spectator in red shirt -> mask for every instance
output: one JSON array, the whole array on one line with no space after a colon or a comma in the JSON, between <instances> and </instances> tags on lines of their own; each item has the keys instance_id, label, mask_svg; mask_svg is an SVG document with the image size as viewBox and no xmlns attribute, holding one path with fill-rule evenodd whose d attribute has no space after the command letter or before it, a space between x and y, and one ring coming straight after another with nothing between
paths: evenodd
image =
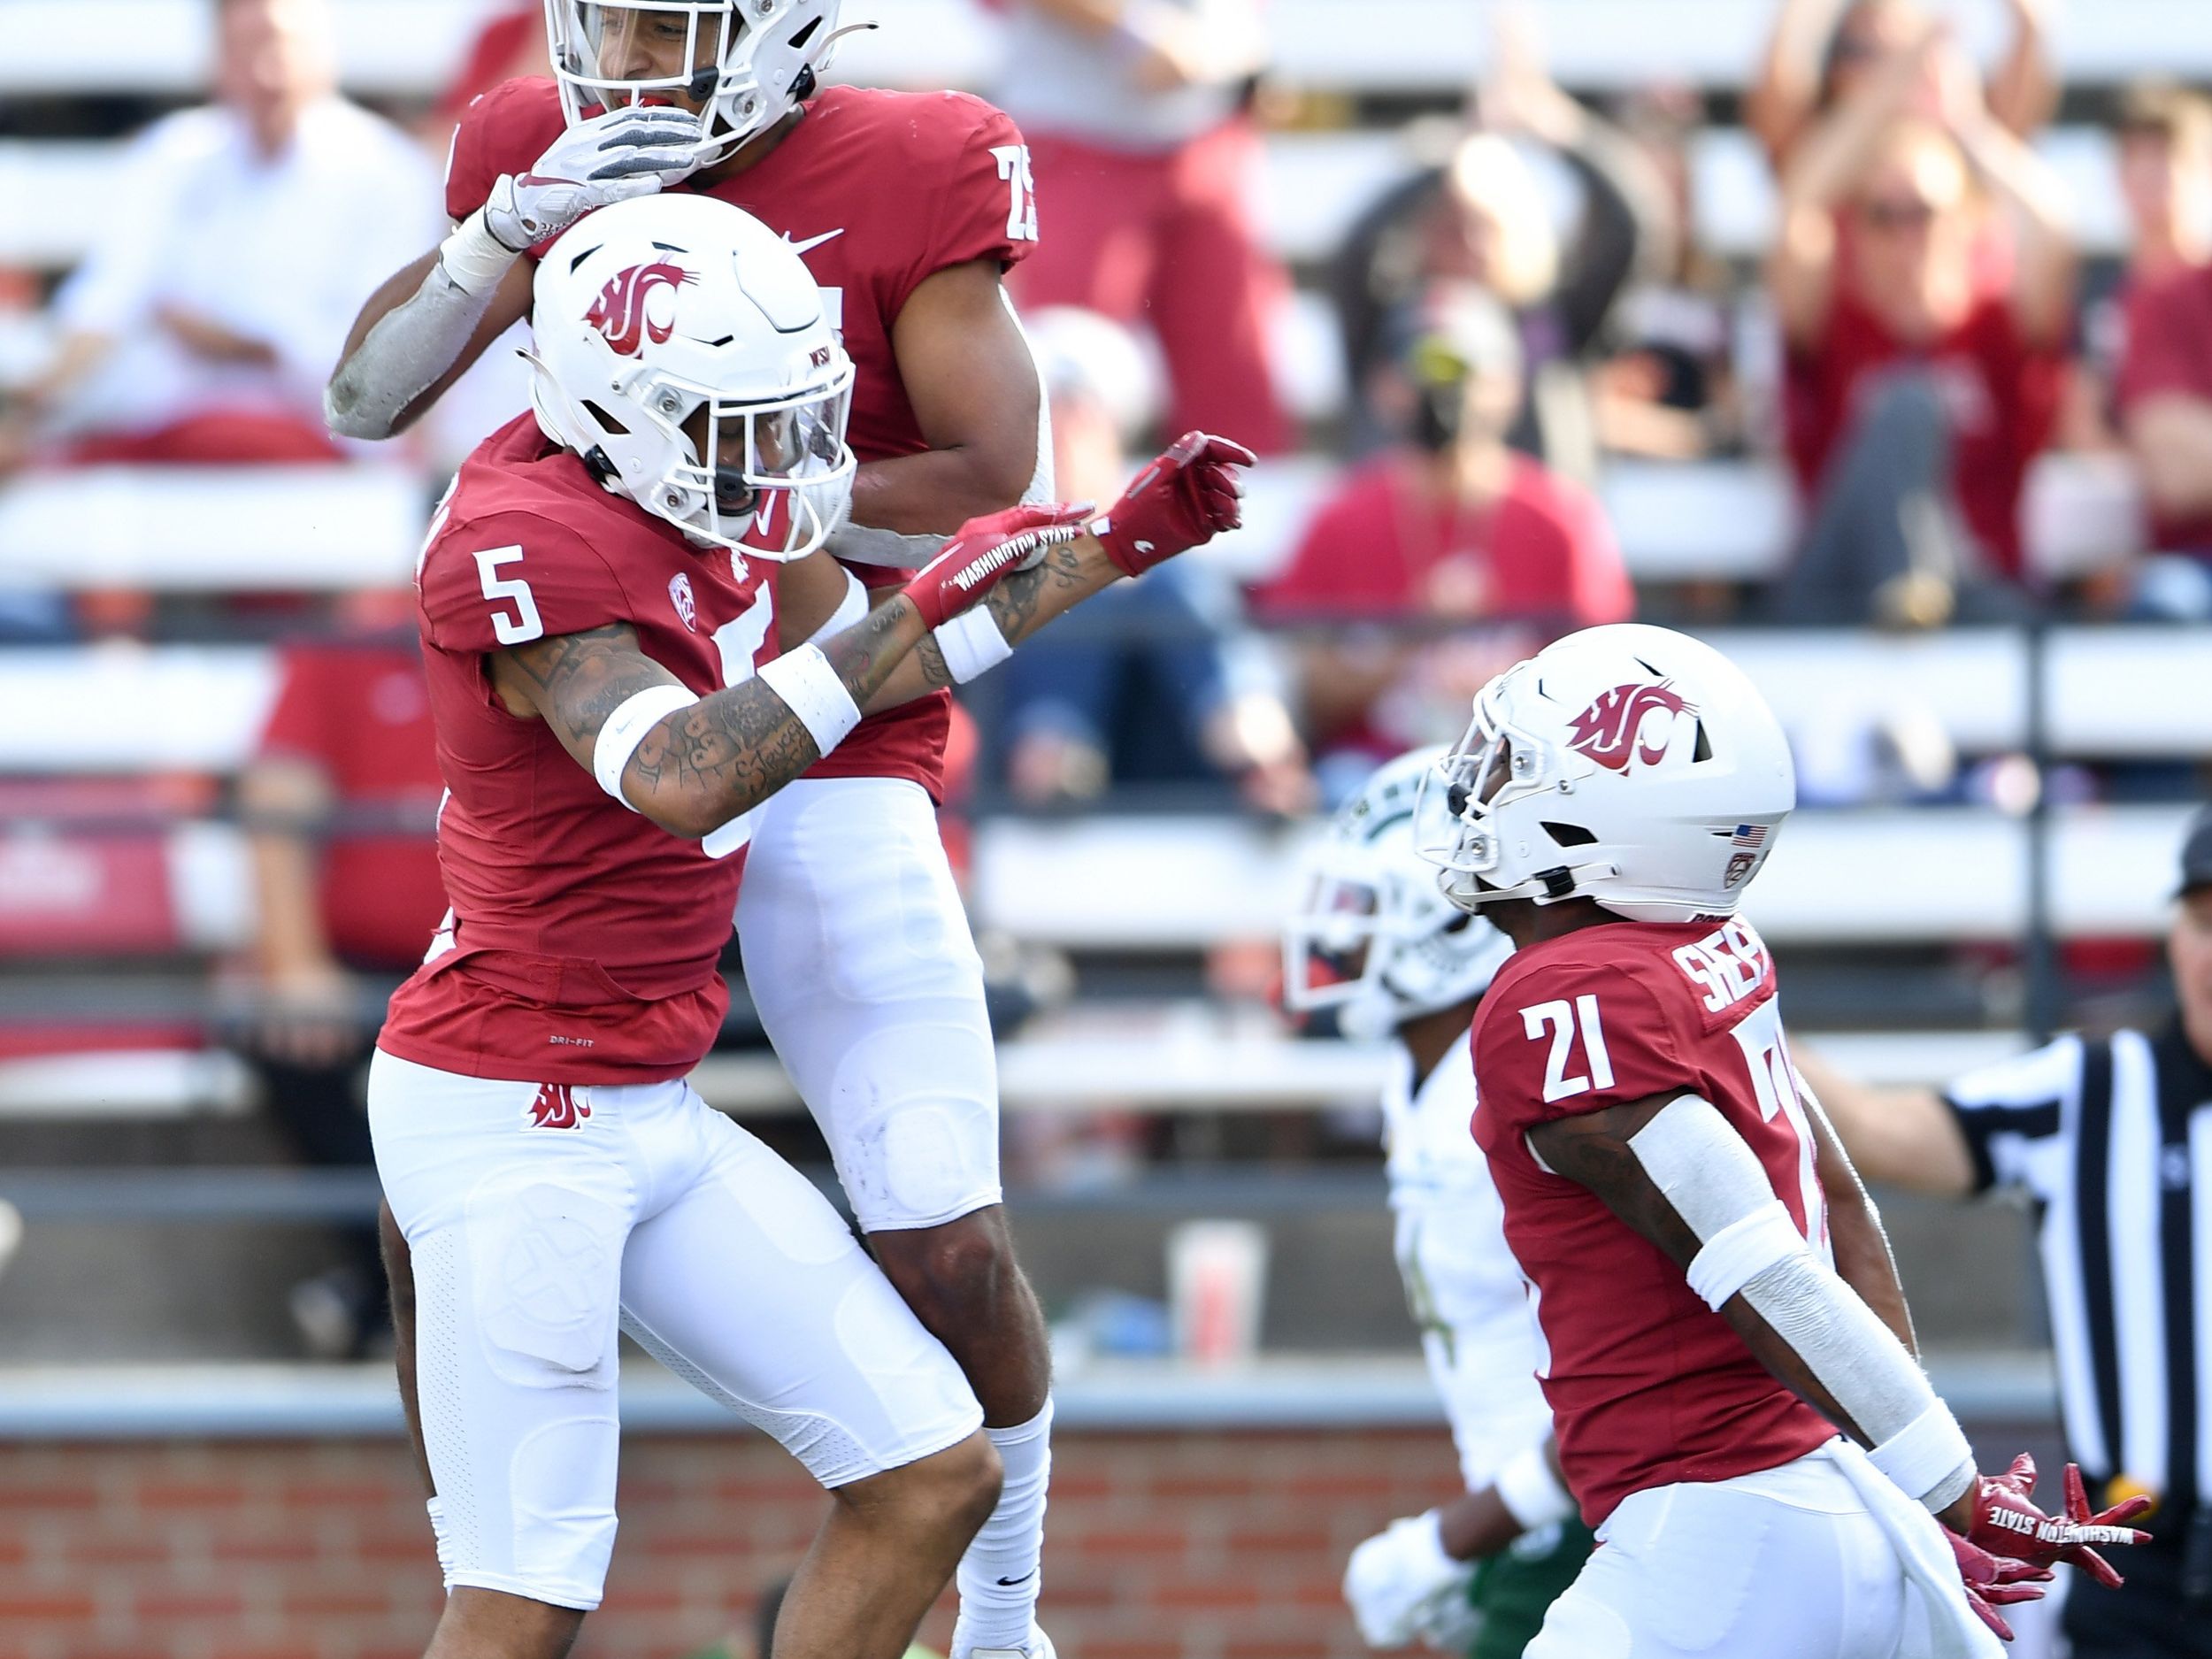
<instances>
[{"instance_id":1,"label":"spectator in red shirt","mask_svg":"<svg viewBox=\"0 0 2212 1659\"><path fill-rule=\"evenodd\" d=\"M2125 342L2116 393L2123 431L2140 472L2150 514L2153 547L2212 564L2212 103L2169 88L2142 88L2131 95L2121 125L2120 180L2137 236L2124 304Z\"/></svg>"},{"instance_id":2,"label":"spectator in red shirt","mask_svg":"<svg viewBox=\"0 0 2212 1659\"><path fill-rule=\"evenodd\" d=\"M2017 608L2016 594L1999 584L2023 577L2020 506L2029 465L2048 441L2062 384L2076 264L2055 176L1987 112L1973 73L1947 36L1932 31L1799 147L1785 185L1783 233L1770 265L1770 285L1786 343L1786 408L1790 453L1809 511L1806 531L1777 603L1784 619L1824 623L1885 619L1932 626L1959 611L2002 614ZM2010 269L2001 284L1988 281L1979 258L1990 211L2008 220Z\"/></svg>"},{"instance_id":3,"label":"spectator in red shirt","mask_svg":"<svg viewBox=\"0 0 2212 1659\"><path fill-rule=\"evenodd\" d=\"M2212 561L2212 265L2179 271L2139 294L2130 308L2130 335L2118 391L2126 434L2139 469L2153 517L2153 538L2156 549Z\"/></svg>"},{"instance_id":4,"label":"spectator in red shirt","mask_svg":"<svg viewBox=\"0 0 2212 1659\"><path fill-rule=\"evenodd\" d=\"M373 1163L360 1083L388 990L419 964L446 908L434 834L442 790L427 695L411 634L371 628L372 621L408 618L404 596L362 595L350 603L351 635L294 644L284 652L280 694L239 792L256 874L257 931L252 954L259 999L244 1048L273 1111L311 1164L367 1168ZM310 1348L324 1357L352 1357L378 1319L382 1280L373 1224L349 1232L349 1263L295 1287L292 1310Z\"/></svg>"},{"instance_id":5,"label":"spectator in red shirt","mask_svg":"<svg viewBox=\"0 0 2212 1659\"><path fill-rule=\"evenodd\" d=\"M1286 568L1254 594L1257 613L1277 626L1327 625L1301 645L1303 697L1314 745L1338 752L1337 772L1365 766L1463 725L1468 699L1488 675L1555 634L1631 616L1634 596L1603 511L1588 494L1509 447L1505 437L1522 401L1522 357L1514 315L1483 289L1462 288L1437 292L1400 325L1399 373L1385 388L1409 436L1350 474L1318 511Z\"/></svg>"}]
</instances>

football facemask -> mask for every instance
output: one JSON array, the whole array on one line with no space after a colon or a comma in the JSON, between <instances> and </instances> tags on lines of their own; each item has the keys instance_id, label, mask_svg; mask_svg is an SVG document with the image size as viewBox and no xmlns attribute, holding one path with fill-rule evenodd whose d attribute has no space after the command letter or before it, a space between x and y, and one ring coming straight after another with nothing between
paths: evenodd
<instances>
[{"instance_id":1,"label":"football facemask","mask_svg":"<svg viewBox=\"0 0 2212 1659\"><path fill-rule=\"evenodd\" d=\"M1417 848L1448 833L1422 824L1440 802L1421 788L1442 751L1422 749L1384 766L1345 808L1308 859L1303 902L1284 927L1284 1008L1302 1016L1334 1009L1340 1032L1356 1041L1386 1037L1406 1020L1463 1002L1483 991L1512 948L1504 937L1447 903Z\"/></svg>"},{"instance_id":2,"label":"football facemask","mask_svg":"<svg viewBox=\"0 0 2212 1659\"><path fill-rule=\"evenodd\" d=\"M572 125L599 110L639 103L676 104L698 111L701 127L695 165L709 166L781 119L818 89L837 38L839 0L545 0L551 61L567 119Z\"/></svg>"}]
</instances>

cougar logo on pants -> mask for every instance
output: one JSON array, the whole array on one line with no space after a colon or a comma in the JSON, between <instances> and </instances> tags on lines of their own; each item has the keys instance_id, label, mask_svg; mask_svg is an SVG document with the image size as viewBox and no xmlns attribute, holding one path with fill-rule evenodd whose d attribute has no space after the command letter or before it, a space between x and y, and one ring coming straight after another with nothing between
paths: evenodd
<instances>
[{"instance_id":1,"label":"cougar logo on pants","mask_svg":"<svg viewBox=\"0 0 2212 1659\"><path fill-rule=\"evenodd\" d=\"M575 1101L571 1085L549 1083L541 1086L530 1109L531 1128L555 1130L575 1130L582 1127L582 1120L590 1117L590 1108Z\"/></svg>"}]
</instances>

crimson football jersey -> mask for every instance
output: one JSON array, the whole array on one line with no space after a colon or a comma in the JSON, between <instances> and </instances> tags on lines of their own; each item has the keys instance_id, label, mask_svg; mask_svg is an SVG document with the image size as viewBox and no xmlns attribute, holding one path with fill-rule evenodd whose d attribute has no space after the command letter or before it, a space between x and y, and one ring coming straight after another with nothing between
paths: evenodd
<instances>
[{"instance_id":1,"label":"crimson football jersey","mask_svg":"<svg viewBox=\"0 0 2212 1659\"><path fill-rule=\"evenodd\" d=\"M621 1084L686 1075L709 1049L728 999L716 964L728 934L742 865L743 819L698 842L672 834L606 794L541 720L511 715L491 685L486 654L540 638L627 622L646 655L701 695L741 682L779 653L773 628L777 564L690 542L676 528L606 491L526 414L489 436L465 463L431 530L418 575L419 622L446 798L439 818L439 857L452 917L426 961L394 996L380 1044L400 1057L457 1073L526 1081Z\"/></svg>"},{"instance_id":2,"label":"crimson football jersey","mask_svg":"<svg viewBox=\"0 0 2212 1659\"><path fill-rule=\"evenodd\" d=\"M1798 1227L1827 1254L1826 1206L1815 1166L1816 1149L1784 1044L1771 956L1747 921L1721 923L1597 925L1526 947L1509 958L1483 998L1471 1032L1479 1094L1473 1125L1504 1204L1506 1239L1529 1284L1539 1334L1540 1378L1553 1410L1563 1470L1589 1525L1596 1525L1630 1493L1680 1481L1711 1482L1782 1464L1836 1436L1837 1428L1776 1379L1686 1283L1685 1270L1630 1228L1588 1187L1545 1170L1527 1146L1526 1133L1542 1123L1663 1094L1694 1093L1715 1105L1751 1147Z\"/></svg>"},{"instance_id":3,"label":"crimson football jersey","mask_svg":"<svg viewBox=\"0 0 2212 1659\"><path fill-rule=\"evenodd\" d=\"M892 327L913 290L935 272L984 258L1008 266L1028 256L1037 234L1027 150L1010 117L965 93L900 93L836 86L807 103L803 119L763 159L707 192L750 213L794 244L824 292L830 317L856 368L848 440L863 464L927 450L892 349ZM549 78L505 81L470 104L455 135L447 179L447 211L457 221L482 205L500 175L526 172L565 127L557 90ZM941 798L949 695L941 692L867 718L811 775L907 777ZM884 567L858 565L855 572L872 586L900 579Z\"/></svg>"}]
</instances>

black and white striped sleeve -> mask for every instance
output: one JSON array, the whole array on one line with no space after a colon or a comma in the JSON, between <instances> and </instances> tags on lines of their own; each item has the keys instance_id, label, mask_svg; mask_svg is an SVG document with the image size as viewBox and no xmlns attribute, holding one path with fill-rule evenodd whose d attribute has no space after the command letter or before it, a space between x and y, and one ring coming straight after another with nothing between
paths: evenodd
<instances>
[{"instance_id":1,"label":"black and white striped sleeve","mask_svg":"<svg viewBox=\"0 0 2212 1659\"><path fill-rule=\"evenodd\" d=\"M1976 1192L2020 1186L2047 1202L2067 1170L2062 1136L2062 1107L2077 1093L2084 1056L2083 1041L2070 1034L2024 1056L1980 1068L1955 1080L1943 1094L1963 1133L1976 1168Z\"/></svg>"}]
</instances>

